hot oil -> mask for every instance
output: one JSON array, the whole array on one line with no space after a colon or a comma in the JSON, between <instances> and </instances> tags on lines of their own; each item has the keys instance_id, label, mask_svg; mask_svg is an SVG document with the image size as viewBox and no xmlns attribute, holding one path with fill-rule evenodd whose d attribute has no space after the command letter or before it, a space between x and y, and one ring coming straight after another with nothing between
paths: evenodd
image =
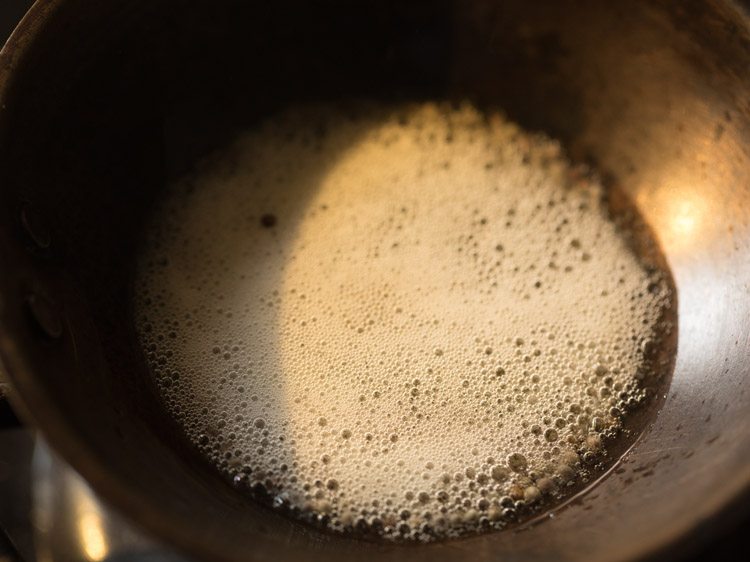
<instances>
[{"instance_id":1,"label":"hot oil","mask_svg":"<svg viewBox=\"0 0 750 562\"><path fill-rule=\"evenodd\" d=\"M136 285L136 327L166 406L204 457L238 486L275 507L328 530L395 540L428 541L502 528L555 505L600 473L639 432L671 370L674 347L674 292L668 272L649 233L615 188L605 189L595 173L567 161L557 142L522 130L498 113L428 103L388 107L364 104L291 108L247 133L170 189L154 219Z\"/></svg>"}]
</instances>

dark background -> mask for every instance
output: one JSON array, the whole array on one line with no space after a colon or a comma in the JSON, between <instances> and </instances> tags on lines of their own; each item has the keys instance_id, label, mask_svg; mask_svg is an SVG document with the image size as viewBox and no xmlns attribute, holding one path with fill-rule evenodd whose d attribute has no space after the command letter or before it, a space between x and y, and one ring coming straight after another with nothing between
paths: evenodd
<instances>
[{"instance_id":1,"label":"dark background","mask_svg":"<svg viewBox=\"0 0 750 562\"><path fill-rule=\"evenodd\" d=\"M4 43L5 39L9 36L16 24L21 18L32 2L31 0L0 0L0 43Z\"/></svg>"},{"instance_id":2,"label":"dark background","mask_svg":"<svg viewBox=\"0 0 750 562\"><path fill-rule=\"evenodd\" d=\"M696 562L704 560L731 561L750 561L750 517L746 516L743 520L738 521L733 524L728 524L724 532L713 540L697 553L683 561L686 562ZM4 42L30 5L34 2L30 0L0 0L0 45ZM0 561L4 560L2 543L0 545ZM106 0L91 0L95 1L108 1Z\"/></svg>"}]
</instances>

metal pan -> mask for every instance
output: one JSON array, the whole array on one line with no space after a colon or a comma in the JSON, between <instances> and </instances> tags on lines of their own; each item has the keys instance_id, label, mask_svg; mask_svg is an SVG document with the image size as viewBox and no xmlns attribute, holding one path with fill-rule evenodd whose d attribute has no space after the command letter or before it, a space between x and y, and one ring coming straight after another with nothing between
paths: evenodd
<instances>
[{"instance_id":1,"label":"metal pan","mask_svg":"<svg viewBox=\"0 0 750 562\"><path fill-rule=\"evenodd\" d=\"M687 548L746 500L750 482L750 82L750 30L743 7L728 1L497 1L483 0L274 2L146 0L38 0L0 55L0 351L16 407L103 497L154 534L191 553L212 560L322 559L401 560L621 560L675 553L675 545ZM133 262L145 215L162 187L199 157L272 110L294 101L351 97L470 99L503 107L514 120L563 140L574 159L593 161L631 196L663 247L679 293L679 343L673 380L656 420L613 472L589 492L546 521L521 530L420 547L369 544L320 534L245 500L198 459L161 409L132 332L130 297Z\"/></svg>"}]
</instances>

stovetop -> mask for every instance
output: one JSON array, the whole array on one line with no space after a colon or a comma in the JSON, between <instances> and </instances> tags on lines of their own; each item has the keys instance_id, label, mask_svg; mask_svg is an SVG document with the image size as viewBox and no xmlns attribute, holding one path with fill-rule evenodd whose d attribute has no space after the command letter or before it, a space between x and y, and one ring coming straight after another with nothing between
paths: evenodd
<instances>
[{"instance_id":1,"label":"stovetop","mask_svg":"<svg viewBox=\"0 0 750 562\"><path fill-rule=\"evenodd\" d=\"M37 434L17 421L7 405L0 400L0 562L106 561L111 562L190 562L183 557L144 535L98 499L76 472L56 457ZM684 562L697 562L703 560L741 561L750 560L750 518L746 518L713 539ZM0 0L0 45L5 40L32 2L28 0Z\"/></svg>"},{"instance_id":2,"label":"stovetop","mask_svg":"<svg viewBox=\"0 0 750 562\"><path fill-rule=\"evenodd\" d=\"M110 561L125 562L189 562L188 560L148 537L99 500L79 475L56 456L34 432L19 425L7 426L0 431L0 537L0 562ZM7 413L2 417L7 424L13 425L13 418Z\"/></svg>"}]
</instances>

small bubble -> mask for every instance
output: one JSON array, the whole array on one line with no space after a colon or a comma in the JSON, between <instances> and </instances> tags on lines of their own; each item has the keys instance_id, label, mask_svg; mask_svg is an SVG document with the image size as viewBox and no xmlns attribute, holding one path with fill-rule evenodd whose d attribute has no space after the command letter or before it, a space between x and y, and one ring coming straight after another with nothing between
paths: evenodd
<instances>
[{"instance_id":1,"label":"small bubble","mask_svg":"<svg viewBox=\"0 0 750 562\"><path fill-rule=\"evenodd\" d=\"M509 455L507 461L509 467L515 472L520 472L526 469L527 465L527 461L524 455L518 453L514 453Z\"/></svg>"},{"instance_id":2,"label":"small bubble","mask_svg":"<svg viewBox=\"0 0 750 562\"><path fill-rule=\"evenodd\" d=\"M502 466L497 465L492 467L491 472L492 479L498 482L502 482L506 481L509 477L509 473L508 469Z\"/></svg>"},{"instance_id":3,"label":"small bubble","mask_svg":"<svg viewBox=\"0 0 750 562\"><path fill-rule=\"evenodd\" d=\"M260 221L261 225L265 228L270 228L274 227L277 223L277 219L275 215L268 213L266 213L261 216Z\"/></svg>"}]
</instances>

